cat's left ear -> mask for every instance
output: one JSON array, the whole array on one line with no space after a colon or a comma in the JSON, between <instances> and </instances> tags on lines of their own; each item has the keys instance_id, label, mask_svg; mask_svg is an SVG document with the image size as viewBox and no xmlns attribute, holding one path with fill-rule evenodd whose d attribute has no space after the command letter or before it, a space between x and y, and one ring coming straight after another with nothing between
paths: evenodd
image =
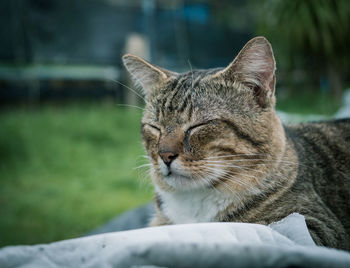
<instances>
[{"instance_id":1,"label":"cat's left ear","mask_svg":"<svg viewBox=\"0 0 350 268\"><path fill-rule=\"evenodd\" d=\"M223 70L216 74L215 76L221 76L225 79L230 79L243 85L254 91L254 94L259 105L264 108L269 107L273 107L275 103L275 98L274 94L275 90L275 72L276 66L272 48L268 40L264 37L256 37L247 42L247 43L240 52L231 64Z\"/></svg>"},{"instance_id":2,"label":"cat's left ear","mask_svg":"<svg viewBox=\"0 0 350 268\"><path fill-rule=\"evenodd\" d=\"M156 87L160 85L166 81L171 77L176 75L176 73L169 71L153 65L144 60L143 59L133 55L128 54L123 56L123 62L125 66L128 71L132 76L137 84L141 86L145 95L146 95L150 92Z\"/></svg>"}]
</instances>

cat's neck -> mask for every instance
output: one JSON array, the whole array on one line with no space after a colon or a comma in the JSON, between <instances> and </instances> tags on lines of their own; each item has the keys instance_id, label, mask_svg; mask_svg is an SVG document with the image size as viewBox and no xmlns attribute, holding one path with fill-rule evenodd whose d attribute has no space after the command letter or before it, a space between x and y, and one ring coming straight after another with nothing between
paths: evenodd
<instances>
[{"instance_id":1,"label":"cat's neck","mask_svg":"<svg viewBox=\"0 0 350 268\"><path fill-rule=\"evenodd\" d=\"M163 214L174 224L205 222L210 222L215 220L215 218L219 211L225 210L230 204L240 202L239 197L231 194L222 193L212 188L205 189L198 189L186 191L168 192L156 188L157 193L162 201L162 205L161 209Z\"/></svg>"}]
</instances>

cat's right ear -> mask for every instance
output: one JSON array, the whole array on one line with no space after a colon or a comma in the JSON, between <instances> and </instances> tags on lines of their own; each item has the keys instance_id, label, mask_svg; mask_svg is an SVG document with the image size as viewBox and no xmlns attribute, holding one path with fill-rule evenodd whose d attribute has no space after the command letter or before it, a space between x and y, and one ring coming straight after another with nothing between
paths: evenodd
<instances>
[{"instance_id":1,"label":"cat's right ear","mask_svg":"<svg viewBox=\"0 0 350 268\"><path fill-rule=\"evenodd\" d=\"M275 73L276 65L273 52L271 45L267 39L263 37L256 37L247 42L247 43L243 48L235 59L229 66L215 74L216 77L220 77L226 79L231 79L251 89L254 93L258 104L262 107L270 107L274 106L275 100L274 91L275 93Z\"/></svg>"},{"instance_id":2,"label":"cat's right ear","mask_svg":"<svg viewBox=\"0 0 350 268\"><path fill-rule=\"evenodd\" d=\"M129 54L122 56L124 65L128 71L132 76L136 83L141 86L145 95L152 91L155 87L160 85L166 81L171 77L176 75L176 73L160 68L151 64L139 57Z\"/></svg>"}]
</instances>

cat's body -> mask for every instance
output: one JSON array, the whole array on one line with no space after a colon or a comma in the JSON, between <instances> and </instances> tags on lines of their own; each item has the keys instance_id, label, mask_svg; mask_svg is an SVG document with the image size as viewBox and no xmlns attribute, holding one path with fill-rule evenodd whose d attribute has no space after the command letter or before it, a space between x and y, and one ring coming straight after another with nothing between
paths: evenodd
<instances>
[{"instance_id":1,"label":"cat's body","mask_svg":"<svg viewBox=\"0 0 350 268\"><path fill-rule=\"evenodd\" d=\"M294 212L302 213L306 218L309 229L316 243L350 250L350 181L349 177L350 171L350 152L346 149L350 147L350 119L325 122L311 123L285 127L287 142L290 146L288 149L292 155L296 155L299 163L297 167L287 162L294 170L283 171L278 170L278 178L284 173L288 178L287 182L261 194L251 195L240 208L232 208L229 204L237 204L234 193L221 194L212 189L187 191L178 193L169 193L158 189L157 204L158 209L161 214L161 221L154 224L172 224L217 221L229 221L267 224L278 221ZM288 162L289 156L283 160ZM282 162L280 169L284 169ZM271 179L275 176L271 174Z\"/></svg>"},{"instance_id":2,"label":"cat's body","mask_svg":"<svg viewBox=\"0 0 350 268\"><path fill-rule=\"evenodd\" d=\"M229 221L268 224L279 220L294 212L304 214L311 234L317 244L350 250L350 120L313 123L283 127L274 110L275 63L270 45L265 38L255 38L246 45L234 61L226 69L216 69L178 74L161 69L133 56L124 56L124 63L144 89L147 103L142 123L142 131L145 148L152 163L151 176L155 185L157 214L151 225L219 221Z\"/></svg>"}]
</instances>

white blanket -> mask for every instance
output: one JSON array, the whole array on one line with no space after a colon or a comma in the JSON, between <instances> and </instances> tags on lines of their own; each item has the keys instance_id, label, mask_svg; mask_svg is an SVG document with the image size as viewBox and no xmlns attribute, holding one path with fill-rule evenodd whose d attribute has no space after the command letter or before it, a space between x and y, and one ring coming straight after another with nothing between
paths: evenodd
<instances>
[{"instance_id":1,"label":"white blanket","mask_svg":"<svg viewBox=\"0 0 350 268\"><path fill-rule=\"evenodd\" d=\"M317 247L312 240L305 223L304 217L298 214L292 214L279 222L267 226L255 224L237 223L211 223L191 224L146 228L135 230L110 233L62 241L48 244L29 246L14 246L6 247L0 250L0 267L138 267L286 267L290 266L305 267L350 267L350 254L342 251Z\"/></svg>"}]
</instances>

